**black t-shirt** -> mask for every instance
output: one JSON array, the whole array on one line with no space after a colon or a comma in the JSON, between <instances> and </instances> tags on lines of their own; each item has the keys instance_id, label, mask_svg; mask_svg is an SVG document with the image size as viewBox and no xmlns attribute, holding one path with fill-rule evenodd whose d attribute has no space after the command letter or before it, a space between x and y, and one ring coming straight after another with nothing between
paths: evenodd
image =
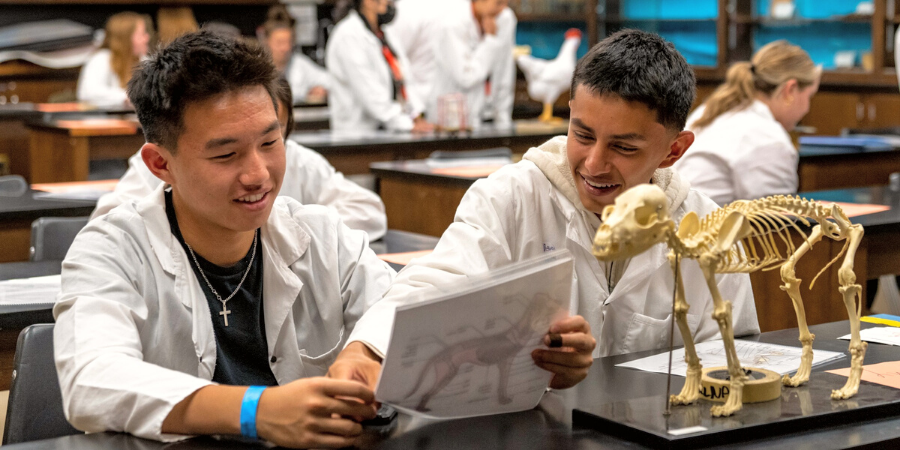
<instances>
[{"instance_id":1,"label":"black t-shirt","mask_svg":"<svg viewBox=\"0 0 900 450\"><path fill-rule=\"evenodd\" d=\"M173 234L183 246L193 270L207 299L217 346L217 361L212 381L227 385L257 385L274 386L278 383L272 372L269 364L262 295L263 291L263 278L262 243L258 228L254 257L252 245L246 256L233 266L223 267L213 264L195 253L196 264L179 229L170 191L165 194L167 216ZM229 312L227 328L222 313L222 304L211 291L197 267L198 262L211 284L223 299L228 298L238 285L252 259L253 265L239 291L226 303Z\"/></svg>"}]
</instances>

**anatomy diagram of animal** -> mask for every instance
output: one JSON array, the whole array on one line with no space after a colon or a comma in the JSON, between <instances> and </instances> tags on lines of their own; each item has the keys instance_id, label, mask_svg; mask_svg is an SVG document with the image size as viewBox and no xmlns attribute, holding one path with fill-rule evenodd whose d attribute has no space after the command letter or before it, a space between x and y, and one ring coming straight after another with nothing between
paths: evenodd
<instances>
[{"instance_id":1,"label":"anatomy diagram of animal","mask_svg":"<svg viewBox=\"0 0 900 450\"><path fill-rule=\"evenodd\" d=\"M845 385L831 394L831 399L847 399L857 394L867 344L860 339L860 287L853 269L854 256L863 236L863 226L852 223L836 204L826 205L793 196L773 196L751 201L736 201L712 212L701 220L694 211L686 214L677 228L669 213L667 199L662 190L652 185L639 185L625 192L602 211L602 224L595 236L592 253L600 260L607 261L630 258L659 243L666 243L670 250L669 259L675 275L675 319L685 343L685 358L688 365L687 376L683 390L669 399L672 404L690 404L698 399L702 367L696 353L686 318L689 306L685 298L679 265L681 258L696 259L705 278L715 306L712 316L718 323L726 352L730 377L730 394L725 404L712 407L712 416L729 416L742 408L742 387L747 378L736 355L730 301L723 300L714 278L716 273L748 273L760 270L779 268L784 285L796 311L802 347L801 364L794 377L784 376L783 385L795 387L809 381L814 335L809 332L799 288L802 281L795 276L795 264L823 237L845 242L843 251L818 274L844 256L838 272L839 288L849 315L851 330L851 373ZM798 248L791 242L790 228L804 236L805 240ZM809 227L811 220L817 222L807 237L796 222Z\"/></svg>"},{"instance_id":2,"label":"anatomy diagram of animal","mask_svg":"<svg viewBox=\"0 0 900 450\"><path fill-rule=\"evenodd\" d=\"M508 391L508 387L513 360L526 347L534 344L537 336L542 336L548 329L552 318L559 308L559 304L544 294L537 294L530 302L518 321L503 331L465 340L448 345L429 359L420 372L411 390L405 396L409 398L418 393L427 380L431 381L427 388L421 396L415 409L422 412L430 411L427 406L432 398L446 388L465 365L486 366L497 366L499 374L497 396L497 402L502 405L510 403L512 399Z\"/></svg>"}]
</instances>

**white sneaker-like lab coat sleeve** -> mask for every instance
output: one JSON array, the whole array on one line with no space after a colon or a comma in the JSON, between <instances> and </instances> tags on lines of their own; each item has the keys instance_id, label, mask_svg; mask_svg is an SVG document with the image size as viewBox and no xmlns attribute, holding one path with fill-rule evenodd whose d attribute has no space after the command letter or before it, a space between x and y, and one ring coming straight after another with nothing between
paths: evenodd
<instances>
[{"instance_id":1,"label":"white sneaker-like lab coat sleeve","mask_svg":"<svg viewBox=\"0 0 900 450\"><path fill-rule=\"evenodd\" d=\"M335 81L334 85L329 97L329 105L332 131L358 131L362 129L376 129L379 124L391 131L410 131L413 127L413 119L393 97L393 85L391 70L382 53L382 44L366 26L362 19L355 11L351 11L342 21L337 24L326 48L326 64ZM405 58L396 45L391 47L398 53L396 56L403 72L407 73Z\"/></svg>"},{"instance_id":2,"label":"white sneaker-like lab coat sleeve","mask_svg":"<svg viewBox=\"0 0 900 450\"><path fill-rule=\"evenodd\" d=\"M98 105L123 105L127 99L125 88L121 86L119 78L113 71L111 67L111 52L106 49L99 49L83 66L77 83L76 96L78 100Z\"/></svg>"},{"instance_id":3,"label":"white sneaker-like lab coat sleeve","mask_svg":"<svg viewBox=\"0 0 900 450\"><path fill-rule=\"evenodd\" d=\"M436 31L437 37L432 40L434 53L437 63L437 70L440 75L449 77L463 90L467 90L486 81L504 44L502 37L496 35L486 34L474 49L469 44L469 37L471 24L460 20L454 20L439 24Z\"/></svg>"},{"instance_id":4,"label":"white sneaker-like lab coat sleeve","mask_svg":"<svg viewBox=\"0 0 900 450\"><path fill-rule=\"evenodd\" d=\"M315 87L322 87L329 91L332 87L333 79L326 69L320 66L303 54L295 53L292 57L288 68L285 75L291 87L293 100L296 103L305 101L310 90Z\"/></svg>"},{"instance_id":5,"label":"white sneaker-like lab coat sleeve","mask_svg":"<svg viewBox=\"0 0 900 450\"><path fill-rule=\"evenodd\" d=\"M145 438L166 441L182 440L188 436L161 434L162 423L175 405L192 393L213 382L143 361L143 346L139 331L152 313L133 283L141 283L141 251L121 245L126 242L135 242L121 236L113 242L107 235L122 232L101 222L95 221L76 238L76 242L89 242L90 252L70 252L63 265L62 292L55 307L54 351L66 418L74 427L87 432L117 431L126 432ZM78 276L65 276L70 271Z\"/></svg>"},{"instance_id":6,"label":"white sneaker-like lab coat sleeve","mask_svg":"<svg viewBox=\"0 0 900 450\"><path fill-rule=\"evenodd\" d=\"M512 125L512 115L516 84L516 69L513 51L516 41L517 20L513 11L507 7L498 18L498 34L503 44L501 48L491 74L491 93L489 102L493 108L493 118L496 127L506 127Z\"/></svg>"}]
</instances>

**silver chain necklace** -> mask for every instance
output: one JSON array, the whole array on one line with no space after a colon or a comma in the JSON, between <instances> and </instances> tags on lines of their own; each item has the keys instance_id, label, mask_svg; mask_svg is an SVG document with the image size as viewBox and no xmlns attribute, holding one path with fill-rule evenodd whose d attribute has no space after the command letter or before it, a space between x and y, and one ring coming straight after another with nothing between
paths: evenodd
<instances>
[{"instance_id":1,"label":"silver chain necklace","mask_svg":"<svg viewBox=\"0 0 900 450\"><path fill-rule=\"evenodd\" d=\"M202 269L191 246L185 242L189 250L193 260L197 267L202 277L211 291L222 304L222 311L218 314L224 317L224 323L227 328L228 326L228 315L232 312L226 308L227 302L239 291L241 287L253 266L252 267L255 256L255 249L257 244L258 230L255 231L253 245L251 251L251 258L248 267L238 285L232 293L227 298L223 299L222 298L213 287Z\"/></svg>"}]
</instances>

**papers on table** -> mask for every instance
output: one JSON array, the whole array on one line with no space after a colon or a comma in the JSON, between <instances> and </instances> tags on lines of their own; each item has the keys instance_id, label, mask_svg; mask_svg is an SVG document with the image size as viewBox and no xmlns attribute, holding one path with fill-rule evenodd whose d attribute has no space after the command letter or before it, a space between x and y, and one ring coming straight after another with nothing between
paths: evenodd
<instances>
[{"instance_id":1,"label":"papers on table","mask_svg":"<svg viewBox=\"0 0 900 450\"><path fill-rule=\"evenodd\" d=\"M892 209L888 205L868 204L849 203L839 202L819 201L820 204L829 205L833 203L840 207L842 211L846 214L848 218L877 213Z\"/></svg>"},{"instance_id":2,"label":"papers on table","mask_svg":"<svg viewBox=\"0 0 900 450\"><path fill-rule=\"evenodd\" d=\"M113 192L118 182L115 178L111 180L107 180L76 182L56 183L33 184L31 188L42 192L33 194L35 199L74 200L98 200L102 195Z\"/></svg>"},{"instance_id":3,"label":"papers on table","mask_svg":"<svg viewBox=\"0 0 900 450\"><path fill-rule=\"evenodd\" d=\"M869 365L864 365L861 376L861 380L900 389L900 361L892 361ZM850 367L846 368L826 371L829 373L849 377L850 373Z\"/></svg>"},{"instance_id":4,"label":"papers on table","mask_svg":"<svg viewBox=\"0 0 900 450\"><path fill-rule=\"evenodd\" d=\"M535 348L544 347L543 339L551 323L568 315L572 275L572 256L565 249L453 284L452 291L434 289L417 301L397 309L391 339L376 392L376 399L410 414L439 418L465 417L525 410L536 406L544 393L552 375L534 364L531 353Z\"/></svg>"},{"instance_id":5,"label":"papers on table","mask_svg":"<svg viewBox=\"0 0 900 450\"><path fill-rule=\"evenodd\" d=\"M54 304L58 295L61 290L61 279L60 275L52 275L48 276L0 281L0 305L23 305Z\"/></svg>"},{"instance_id":6,"label":"papers on table","mask_svg":"<svg viewBox=\"0 0 900 450\"><path fill-rule=\"evenodd\" d=\"M892 327L878 327L865 329L860 331L860 336L863 341L891 345L900 346L900 328ZM850 340L852 335L848 334L839 338L843 340Z\"/></svg>"},{"instance_id":7,"label":"papers on table","mask_svg":"<svg viewBox=\"0 0 900 450\"><path fill-rule=\"evenodd\" d=\"M796 371L800 364L801 348L740 340L735 340L735 346L742 368L752 367L771 370L783 375ZM703 367L727 366L727 362L724 352L724 346L721 340L700 343L696 345L696 351ZM667 351L656 355L620 364L616 366L667 374L669 357ZM686 376L687 365L684 359L684 348L674 349L672 361L672 375ZM818 350L814 350L812 366L826 363L844 357L843 353Z\"/></svg>"}]
</instances>

